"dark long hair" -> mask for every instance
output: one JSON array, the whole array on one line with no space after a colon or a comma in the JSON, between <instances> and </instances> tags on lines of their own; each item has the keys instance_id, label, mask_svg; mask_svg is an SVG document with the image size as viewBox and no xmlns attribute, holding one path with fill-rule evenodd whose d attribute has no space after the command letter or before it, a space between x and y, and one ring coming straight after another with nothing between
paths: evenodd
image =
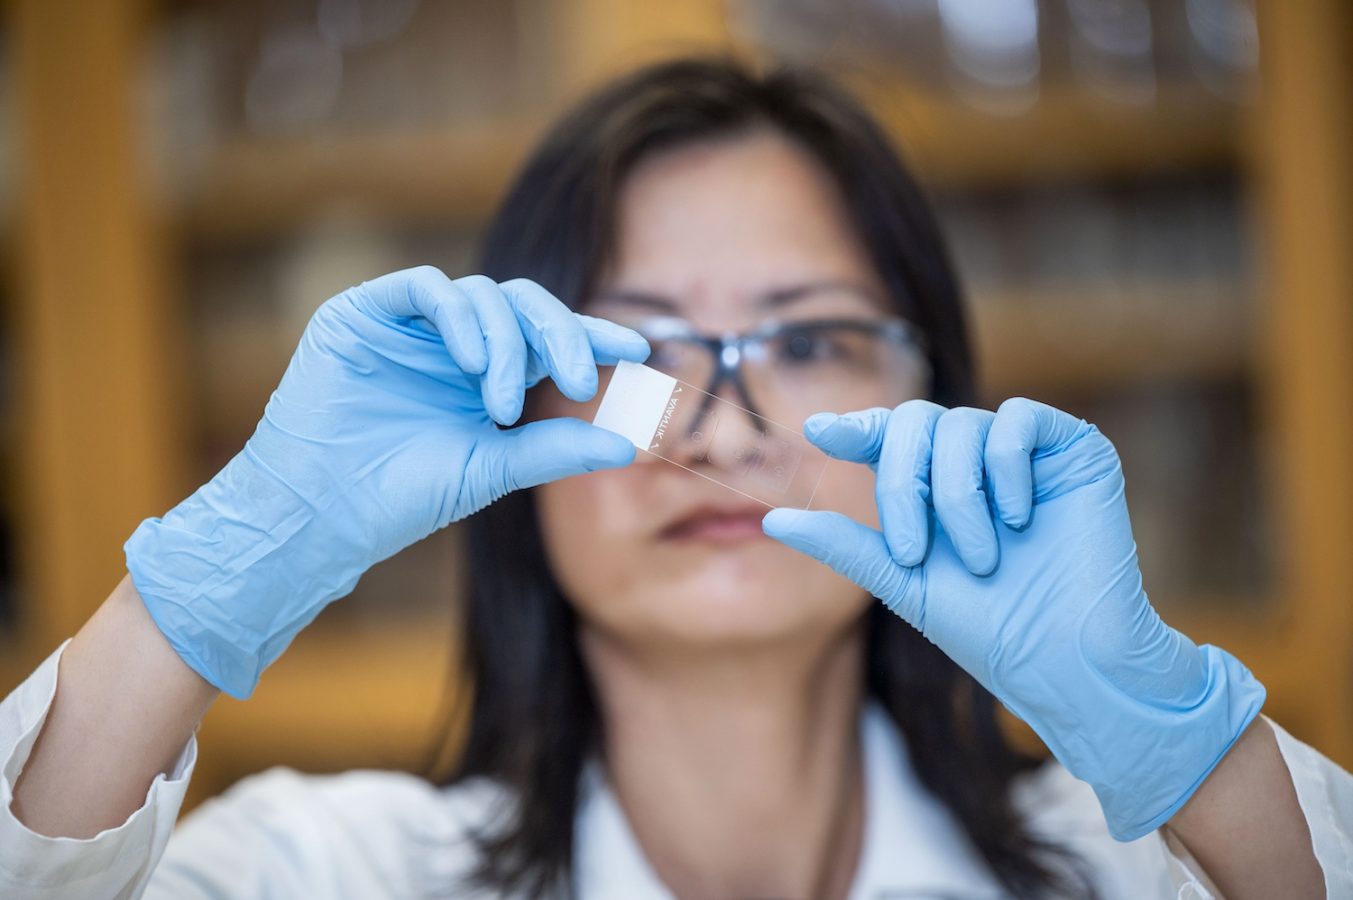
<instances>
[{"instance_id":1,"label":"dark long hair","mask_svg":"<svg viewBox=\"0 0 1353 900\"><path fill-rule=\"evenodd\" d=\"M959 288L935 220L922 194L875 122L851 98L821 76L785 68L763 76L724 60L681 60L644 69L601 90L560 121L531 155L487 231L480 271L496 279L530 277L570 304L588 296L613 252L617 200L627 174L642 157L669 148L768 128L799 144L836 180L855 228L899 313L923 331L933 375L932 398L946 406L972 403L972 365ZM574 819L584 764L599 748L603 723L576 641L577 620L548 563L530 491L511 494L468 520L468 587L463 660L472 691L467 744L445 784L485 776L507 787L516 802L480 839L480 886L538 895L566 891L571 875ZM866 688L900 729L919 780L947 806L998 880L1015 896L1041 895L1066 890L1045 846L1026 833L1008 798L1013 776L1034 764L1008 747L998 727L993 697L910 626L875 603L866 615Z\"/></svg>"}]
</instances>

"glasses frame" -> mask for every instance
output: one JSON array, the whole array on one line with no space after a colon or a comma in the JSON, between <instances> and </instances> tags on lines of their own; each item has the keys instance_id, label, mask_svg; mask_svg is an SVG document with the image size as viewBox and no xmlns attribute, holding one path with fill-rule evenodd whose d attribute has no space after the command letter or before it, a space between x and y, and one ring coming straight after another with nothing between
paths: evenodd
<instances>
[{"instance_id":1,"label":"glasses frame","mask_svg":"<svg viewBox=\"0 0 1353 900\"><path fill-rule=\"evenodd\" d=\"M729 331L718 334L700 332L687 320L673 316L654 316L642 320L632 327L647 339L654 341L677 342L702 348L714 359L714 370L703 392L713 397L724 384L731 385L746 410L761 418L766 418L757 408L742 376L742 367L750 347L761 345L792 332L818 332L828 330L850 330L883 338L899 347L915 351L929 370L924 335L911 323L898 316L875 318L824 318L793 321L771 320L743 332ZM703 407L696 417L697 423L706 412ZM758 430L765 428L757 423Z\"/></svg>"}]
</instances>

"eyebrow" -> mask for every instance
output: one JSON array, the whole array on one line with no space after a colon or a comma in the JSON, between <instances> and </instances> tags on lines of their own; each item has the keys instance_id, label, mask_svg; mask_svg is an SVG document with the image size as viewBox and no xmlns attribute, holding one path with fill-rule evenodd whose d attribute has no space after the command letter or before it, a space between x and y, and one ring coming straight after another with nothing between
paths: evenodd
<instances>
[{"instance_id":1,"label":"eyebrow","mask_svg":"<svg viewBox=\"0 0 1353 900\"><path fill-rule=\"evenodd\" d=\"M839 280L824 280L771 289L757 296L754 304L760 309L778 309L827 291L843 289L867 301L879 302L874 292L856 284ZM649 309L664 313L676 313L680 311L680 304L670 296L650 291L623 289L612 289L599 292L594 302L612 302Z\"/></svg>"}]
</instances>

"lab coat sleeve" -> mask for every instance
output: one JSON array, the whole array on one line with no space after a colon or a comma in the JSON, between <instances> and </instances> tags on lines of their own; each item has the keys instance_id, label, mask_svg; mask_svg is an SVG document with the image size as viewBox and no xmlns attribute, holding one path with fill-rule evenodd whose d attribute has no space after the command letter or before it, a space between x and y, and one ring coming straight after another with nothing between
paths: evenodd
<instances>
[{"instance_id":1,"label":"lab coat sleeve","mask_svg":"<svg viewBox=\"0 0 1353 900\"><path fill-rule=\"evenodd\" d=\"M1353 775L1343 769L1269 720L1281 753L1290 773L1311 834L1314 852L1324 874L1327 898L1353 898ZM1212 898L1215 894L1201 869L1179 842L1171 837L1166 837L1164 843L1171 860L1170 871L1180 898Z\"/></svg>"},{"instance_id":2,"label":"lab coat sleeve","mask_svg":"<svg viewBox=\"0 0 1353 900\"><path fill-rule=\"evenodd\" d=\"M9 900L76 900L139 897L143 893L168 842L196 760L196 738L190 738L168 773L155 776L143 804L122 823L87 839L49 837L33 832L16 818L12 809L13 790L45 721L55 695L60 658L67 644L63 644L0 704L0 895Z\"/></svg>"}]
</instances>

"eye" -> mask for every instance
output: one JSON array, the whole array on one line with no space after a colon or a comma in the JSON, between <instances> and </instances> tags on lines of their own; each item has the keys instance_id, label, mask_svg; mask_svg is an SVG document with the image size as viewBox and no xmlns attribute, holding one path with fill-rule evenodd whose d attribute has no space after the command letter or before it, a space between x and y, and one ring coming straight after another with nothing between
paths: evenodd
<instances>
[{"instance_id":1,"label":"eye","mask_svg":"<svg viewBox=\"0 0 1353 900\"><path fill-rule=\"evenodd\" d=\"M832 336L822 331L812 331L804 330L785 335L782 340L778 356L782 361L793 364L801 364L838 359L842 356L842 349Z\"/></svg>"}]
</instances>

